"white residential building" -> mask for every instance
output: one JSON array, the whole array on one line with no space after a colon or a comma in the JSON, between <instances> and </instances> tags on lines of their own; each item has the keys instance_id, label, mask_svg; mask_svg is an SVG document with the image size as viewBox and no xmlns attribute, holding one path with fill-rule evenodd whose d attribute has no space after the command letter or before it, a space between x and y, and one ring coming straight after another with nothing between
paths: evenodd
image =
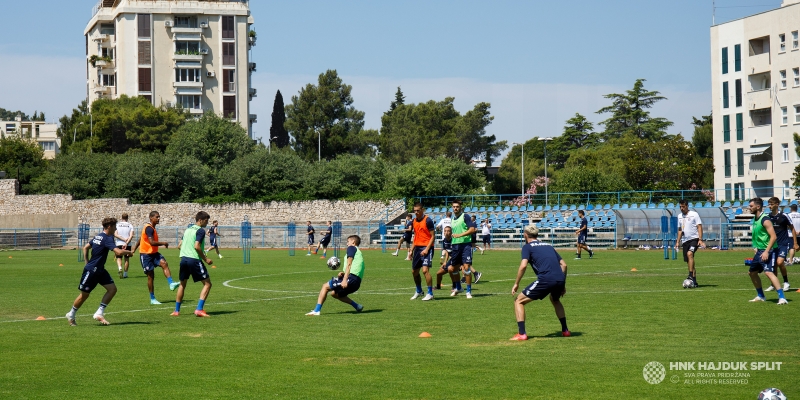
<instances>
[{"instance_id":1,"label":"white residential building","mask_svg":"<svg viewBox=\"0 0 800 400\"><path fill-rule=\"evenodd\" d=\"M44 152L44 158L49 159L53 159L56 155L60 153L61 139L57 137L58 124L49 124L44 121L22 121L22 117L18 117L13 121L0 121L0 138L4 138L19 137L37 142Z\"/></svg>"},{"instance_id":2,"label":"white residential building","mask_svg":"<svg viewBox=\"0 0 800 400\"><path fill-rule=\"evenodd\" d=\"M256 40L252 27L254 20L250 13L248 0L101 0L92 11L92 17L85 29L87 96L90 103L99 98L115 98L121 95L145 97L155 105L181 106L197 116L208 110L240 123L252 135L252 125L256 120L256 115L250 113L250 101L257 93L251 86L251 75L257 67L250 59L249 53Z\"/></svg>"},{"instance_id":3,"label":"white residential building","mask_svg":"<svg viewBox=\"0 0 800 400\"><path fill-rule=\"evenodd\" d=\"M793 133L800 133L800 45L798 35L800 28L800 0L784 0L780 8L717 25L711 27L712 110L714 133L714 179L718 200L743 200L754 196L788 198L794 197L794 171L800 160L795 149Z\"/></svg>"}]
</instances>

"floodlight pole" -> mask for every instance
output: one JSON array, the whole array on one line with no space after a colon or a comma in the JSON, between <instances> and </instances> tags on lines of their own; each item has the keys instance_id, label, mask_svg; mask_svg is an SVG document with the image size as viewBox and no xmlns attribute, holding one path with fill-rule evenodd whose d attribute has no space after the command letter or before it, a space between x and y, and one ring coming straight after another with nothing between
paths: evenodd
<instances>
[{"instance_id":1,"label":"floodlight pole","mask_svg":"<svg viewBox=\"0 0 800 400\"><path fill-rule=\"evenodd\" d=\"M544 143L544 165L545 177L546 205L549 205L548 194L548 188L547 167L547 158L546 143L549 141L553 140L553 138L540 138L537 140L545 142Z\"/></svg>"}]
</instances>

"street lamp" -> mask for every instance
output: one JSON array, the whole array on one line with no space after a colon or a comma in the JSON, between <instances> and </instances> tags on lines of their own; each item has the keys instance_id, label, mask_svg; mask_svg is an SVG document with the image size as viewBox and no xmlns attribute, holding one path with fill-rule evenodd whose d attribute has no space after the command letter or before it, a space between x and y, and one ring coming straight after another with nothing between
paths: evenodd
<instances>
[{"instance_id":1,"label":"street lamp","mask_svg":"<svg viewBox=\"0 0 800 400\"><path fill-rule=\"evenodd\" d=\"M520 145L522 154L521 157L521 195L524 199L525 191L524 168L524 144L514 142L513 145Z\"/></svg>"},{"instance_id":2,"label":"street lamp","mask_svg":"<svg viewBox=\"0 0 800 400\"><path fill-rule=\"evenodd\" d=\"M73 144L75 143L76 139L76 134L77 126L82 125L85 123L81 122L74 127L73 138Z\"/></svg>"},{"instance_id":3,"label":"street lamp","mask_svg":"<svg viewBox=\"0 0 800 400\"><path fill-rule=\"evenodd\" d=\"M547 159L546 144L549 140L550 141L554 139L551 137L549 138L541 138L537 139L544 142L544 160L545 182L545 186L546 202L545 200L546 205L549 205L548 196L548 189L547 168Z\"/></svg>"},{"instance_id":4,"label":"street lamp","mask_svg":"<svg viewBox=\"0 0 800 400\"><path fill-rule=\"evenodd\" d=\"M321 160L321 133L319 129L320 128L315 128L318 134L318 162L322 161Z\"/></svg>"}]
</instances>

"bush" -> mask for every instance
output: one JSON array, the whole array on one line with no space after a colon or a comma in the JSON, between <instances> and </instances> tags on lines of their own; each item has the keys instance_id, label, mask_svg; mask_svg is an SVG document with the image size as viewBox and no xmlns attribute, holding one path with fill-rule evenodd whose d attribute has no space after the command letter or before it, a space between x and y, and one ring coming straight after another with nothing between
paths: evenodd
<instances>
[{"instance_id":1,"label":"bush","mask_svg":"<svg viewBox=\"0 0 800 400\"><path fill-rule=\"evenodd\" d=\"M451 196L457 194L481 193L486 184L483 174L471 166L459 160L444 158L422 158L412 160L406 164L393 169L388 175L386 185L386 193L402 197L435 196Z\"/></svg>"}]
</instances>

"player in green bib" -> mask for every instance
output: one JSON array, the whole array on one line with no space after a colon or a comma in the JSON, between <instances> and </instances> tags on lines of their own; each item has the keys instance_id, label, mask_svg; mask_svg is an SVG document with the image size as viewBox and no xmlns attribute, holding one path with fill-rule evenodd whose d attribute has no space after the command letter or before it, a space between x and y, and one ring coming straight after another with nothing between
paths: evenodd
<instances>
[{"instance_id":1,"label":"player in green bib","mask_svg":"<svg viewBox=\"0 0 800 400\"><path fill-rule=\"evenodd\" d=\"M315 309L305 314L311 316L319 316L323 305L327 297L328 292L333 292L332 296L340 301L351 305L357 312L361 312L364 307L349 298L348 295L357 291L360 287L364 271L364 262L362 254L358 247L361 241L360 237L356 235L348 236L347 242L348 246L347 248L346 265L343 271L329 281L322 285Z\"/></svg>"},{"instance_id":2,"label":"player in green bib","mask_svg":"<svg viewBox=\"0 0 800 400\"><path fill-rule=\"evenodd\" d=\"M194 282L202 281L203 285L195 312L196 317L210 317L204 310L204 305L212 286L208 272L203 263L210 265L214 262L204 254L204 240L206 233L204 229L207 225L210 218L209 214L203 211L196 213L196 223L185 230L182 239L180 249L180 274L179 272L180 285L177 292L175 311L170 315L175 316L180 316L180 309L187 282L190 276L192 277Z\"/></svg>"},{"instance_id":3,"label":"player in green bib","mask_svg":"<svg viewBox=\"0 0 800 400\"><path fill-rule=\"evenodd\" d=\"M472 276L472 254L473 250L472 241L472 234L476 232L475 221L467 214L463 212L461 200L456 200L452 202L453 216L451 223L452 235L452 265L455 269L459 269L464 273L466 288L466 298L471 300L471 285L473 281Z\"/></svg>"},{"instance_id":4,"label":"player in green bib","mask_svg":"<svg viewBox=\"0 0 800 400\"><path fill-rule=\"evenodd\" d=\"M763 212L763 200L757 197L752 199L749 204L749 207L754 216L752 224L752 240L753 246L756 250L749 269L749 274L753 284L757 292L757 296L749 302L764 302L765 298L759 273L763 272L777 290L779 297L778 305L783 305L788 304L775 273L777 251L773 251L777 248L777 237L772 223L767 213Z\"/></svg>"}]
</instances>

